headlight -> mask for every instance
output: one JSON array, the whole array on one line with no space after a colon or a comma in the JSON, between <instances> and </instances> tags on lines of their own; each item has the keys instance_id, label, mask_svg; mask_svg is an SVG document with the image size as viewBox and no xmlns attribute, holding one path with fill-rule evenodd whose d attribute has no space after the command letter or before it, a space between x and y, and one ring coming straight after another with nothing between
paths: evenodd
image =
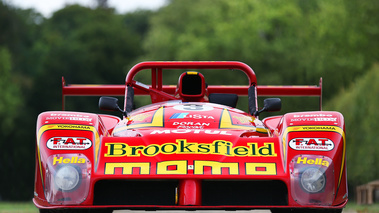
<instances>
[{"instance_id":1,"label":"headlight","mask_svg":"<svg viewBox=\"0 0 379 213\"><path fill-rule=\"evenodd\" d=\"M87 198L89 191L90 186L91 170L91 163L85 155L76 153L65 154L58 154L49 156L46 162L45 185L44 190L46 199L50 204L55 205L74 205L82 203Z\"/></svg>"},{"instance_id":2,"label":"headlight","mask_svg":"<svg viewBox=\"0 0 379 213\"><path fill-rule=\"evenodd\" d=\"M294 201L301 205L312 205L331 206L335 198L335 182L334 165L332 159L326 156L318 155L295 155L289 164L289 169L291 180L291 194Z\"/></svg>"},{"instance_id":3,"label":"headlight","mask_svg":"<svg viewBox=\"0 0 379 213\"><path fill-rule=\"evenodd\" d=\"M72 166L70 165L60 167L56 173L54 180L57 187L64 191L69 191L77 187L80 181L80 175L78 170Z\"/></svg>"},{"instance_id":4,"label":"headlight","mask_svg":"<svg viewBox=\"0 0 379 213\"><path fill-rule=\"evenodd\" d=\"M300 176L300 183L302 188L306 191L310 193L317 193L323 191L325 187L326 183L326 179L324 173L317 168L309 168L302 172L302 173Z\"/></svg>"}]
</instances>

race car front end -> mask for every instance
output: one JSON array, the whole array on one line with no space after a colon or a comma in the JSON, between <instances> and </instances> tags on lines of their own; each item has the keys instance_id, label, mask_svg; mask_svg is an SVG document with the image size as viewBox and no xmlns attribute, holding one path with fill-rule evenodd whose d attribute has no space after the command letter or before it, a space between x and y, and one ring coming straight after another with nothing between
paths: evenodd
<instances>
[{"instance_id":1,"label":"race car front end","mask_svg":"<svg viewBox=\"0 0 379 213\"><path fill-rule=\"evenodd\" d=\"M119 108L116 97L101 97L99 103L100 109L118 111L123 114L123 119L113 116L88 113L58 111L41 113L37 121L36 168L34 203L43 213L51 213L56 210L69 212L74 209L91 210L99 209L103 212L110 212L115 209L159 210L211 210L269 209L273 212L306 212L310 210L318 212L341 212L348 199L345 150L346 142L343 116L339 113L322 111L289 113L259 120L259 114L266 111L279 111L282 102L277 98L265 99L263 108L258 108L257 95L321 95L321 87L257 87L254 70L239 62L145 62L137 65L128 73L125 86L65 86L63 81L63 93L77 95L110 94L125 95L124 109ZM204 77L197 72L186 72L180 76L195 77L190 81L181 79L190 86L180 89L162 84L162 69L217 69L221 67L229 70L240 69L249 77L249 86L206 86ZM152 69L152 84L148 85L133 80L136 73L144 69ZM134 95L151 95L152 104L137 109L133 109ZM249 112L244 112L234 107L238 98L236 94L248 96ZM193 85L193 79L200 79L201 89L199 94L186 93ZM214 94L212 99L204 96Z\"/></svg>"},{"instance_id":2,"label":"race car front end","mask_svg":"<svg viewBox=\"0 0 379 213\"><path fill-rule=\"evenodd\" d=\"M261 139L237 138L235 134L240 134L240 131L203 131L189 130L152 131L148 133L141 130L145 136L131 139L124 141L120 138L105 138L97 173L100 179L95 185L94 196L94 205L116 205L140 208L175 208L179 209L220 208L246 208L254 206L273 205L288 205L287 194L287 185L290 180L284 176L283 165L280 155L280 145L272 137L268 140ZM155 141L150 144L146 141Z\"/></svg>"}]
</instances>

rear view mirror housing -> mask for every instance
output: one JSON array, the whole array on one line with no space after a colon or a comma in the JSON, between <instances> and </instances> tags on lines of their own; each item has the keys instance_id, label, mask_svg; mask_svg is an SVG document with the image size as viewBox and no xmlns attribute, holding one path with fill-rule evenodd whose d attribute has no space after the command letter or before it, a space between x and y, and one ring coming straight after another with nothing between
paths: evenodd
<instances>
[{"instance_id":1,"label":"rear view mirror housing","mask_svg":"<svg viewBox=\"0 0 379 213\"><path fill-rule=\"evenodd\" d=\"M268 98L264 100L264 106L261 110L255 111L253 115L256 116L257 116L262 112L269 112L280 111L281 109L281 99L279 98Z\"/></svg>"},{"instance_id":2,"label":"rear view mirror housing","mask_svg":"<svg viewBox=\"0 0 379 213\"><path fill-rule=\"evenodd\" d=\"M122 110L121 109L118 104L118 99L113 97L109 97L103 96L104 97L100 97L99 102L99 108L100 110L113 111L117 111L121 112L124 116L126 116L126 112Z\"/></svg>"}]
</instances>

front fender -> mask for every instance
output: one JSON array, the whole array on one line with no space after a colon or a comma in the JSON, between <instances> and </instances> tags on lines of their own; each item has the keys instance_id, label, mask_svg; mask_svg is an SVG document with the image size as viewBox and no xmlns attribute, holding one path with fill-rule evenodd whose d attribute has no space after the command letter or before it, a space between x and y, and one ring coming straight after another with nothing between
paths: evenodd
<instances>
[{"instance_id":1,"label":"front fender","mask_svg":"<svg viewBox=\"0 0 379 213\"><path fill-rule=\"evenodd\" d=\"M96 170L101 139L109 134L99 116L95 114L63 111L43 112L38 116L36 134L36 167L34 201L41 206L48 206L56 204L78 204L86 200L88 193L90 179L90 175ZM57 171L64 166L72 166L69 168L75 168L79 173L80 181L78 181L78 186L67 191L58 188L54 179Z\"/></svg>"},{"instance_id":2,"label":"front fender","mask_svg":"<svg viewBox=\"0 0 379 213\"><path fill-rule=\"evenodd\" d=\"M341 113L328 111L318 111L314 112L309 112L289 113L284 116L282 122L279 127L279 131L282 139L285 158L287 165L287 171L289 171L291 178L291 191L292 199L299 204L304 205L324 205L328 206L341 204L347 200L346 158L346 144L344 118ZM317 168L325 177L325 185L323 190L310 192L304 189L300 180L304 172L310 168Z\"/></svg>"}]
</instances>

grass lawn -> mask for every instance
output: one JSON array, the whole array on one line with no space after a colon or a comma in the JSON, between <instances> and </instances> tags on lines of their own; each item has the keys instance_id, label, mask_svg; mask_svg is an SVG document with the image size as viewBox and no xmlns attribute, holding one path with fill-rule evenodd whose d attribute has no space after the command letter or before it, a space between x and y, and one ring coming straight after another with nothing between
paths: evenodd
<instances>
[{"instance_id":1,"label":"grass lawn","mask_svg":"<svg viewBox=\"0 0 379 213\"><path fill-rule=\"evenodd\" d=\"M353 202L349 202L345 208L347 210L355 210L359 213L379 213L379 204L367 205L357 205L357 204Z\"/></svg>"},{"instance_id":2,"label":"grass lawn","mask_svg":"<svg viewBox=\"0 0 379 213\"><path fill-rule=\"evenodd\" d=\"M39 212L32 202L0 202L0 213L37 213Z\"/></svg>"}]
</instances>

